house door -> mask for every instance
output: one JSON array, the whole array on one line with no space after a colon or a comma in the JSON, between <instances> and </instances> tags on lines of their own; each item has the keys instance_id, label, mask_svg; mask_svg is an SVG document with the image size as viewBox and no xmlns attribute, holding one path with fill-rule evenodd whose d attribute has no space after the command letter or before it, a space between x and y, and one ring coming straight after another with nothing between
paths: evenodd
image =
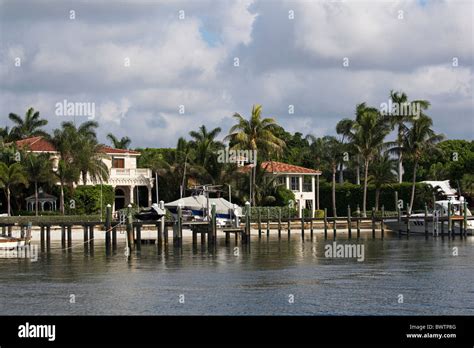
<instances>
[{"instance_id":1,"label":"house door","mask_svg":"<svg viewBox=\"0 0 474 348\"><path fill-rule=\"evenodd\" d=\"M125 206L125 193L123 189L121 188L116 188L115 191L115 210L123 209Z\"/></svg>"}]
</instances>

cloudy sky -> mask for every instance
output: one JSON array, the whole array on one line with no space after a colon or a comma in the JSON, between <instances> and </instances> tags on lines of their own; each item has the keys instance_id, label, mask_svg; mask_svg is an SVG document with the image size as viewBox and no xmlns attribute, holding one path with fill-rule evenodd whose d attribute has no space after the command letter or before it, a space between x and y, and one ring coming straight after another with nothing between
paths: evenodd
<instances>
[{"instance_id":1,"label":"cloudy sky","mask_svg":"<svg viewBox=\"0 0 474 348\"><path fill-rule=\"evenodd\" d=\"M4 1L0 2L0 126L12 126L7 116L11 111L22 115L31 105L49 120L48 130L57 127L62 121L74 119L70 116L56 115L55 104L62 101L95 103L95 118L100 124L99 136L104 142L107 132L132 138L132 146L175 146L177 138L200 126L219 127L226 133L232 124L232 113L249 114L253 103L262 104L264 115L273 117L288 130L317 135L333 134L336 122L343 117L354 117L355 104L362 102L377 106L387 101L390 89L406 91L410 99L428 99L432 105L428 113L434 120L436 130L452 138L474 139L473 58L473 5L471 1L356 1L189 0L185 1ZM77 124L88 118L76 116ZM294 113L289 113L289 105L294 105Z\"/></svg>"}]
</instances>

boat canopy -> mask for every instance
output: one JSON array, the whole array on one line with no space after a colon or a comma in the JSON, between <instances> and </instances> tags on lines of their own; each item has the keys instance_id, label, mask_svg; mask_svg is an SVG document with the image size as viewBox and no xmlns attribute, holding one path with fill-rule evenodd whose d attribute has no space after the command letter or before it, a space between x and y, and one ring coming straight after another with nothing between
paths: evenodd
<instances>
[{"instance_id":1,"label":"boat canopy","mask_svg":"<svg viewBox=\"0 0 474 348\"><path fill-rule=\"evenodd\" d=\"M449 180L444 180L446 181L422 181L422 183L429 185L439 193L449 197L450 196L456 196L456 190L453 189L450 185Z\"/></svg>"},{"instance_id":2,"label":"boat canopy","mask_svg":"<svg viewBox=\"0 0 474 348\"><path fill-rule=\"evenodd\" d=\"M208 198L204 195L193 195L195 196L184 197L175 201L164 204L166 205L164 206L174 212L180 204L183 209L189 209L194 211L205 210L207 209L209 203L209 210L214 203L216 206L216 212L219 214L228 214L230 209L231 210L238 215L241 215L241 208L235 205L223 198Z\"/></svg>"}]
</instances>

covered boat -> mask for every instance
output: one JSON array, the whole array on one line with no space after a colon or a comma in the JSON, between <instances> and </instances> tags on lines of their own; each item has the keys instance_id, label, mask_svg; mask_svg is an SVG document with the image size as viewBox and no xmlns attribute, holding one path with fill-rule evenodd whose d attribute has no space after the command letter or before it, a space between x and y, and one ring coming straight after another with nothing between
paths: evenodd
<instances>
[{"instance_id":1,"label":"covered boat","mask_svg":"<svg viewBox=\"0 0 474 348\"><path fill-rule=\"evenodd\" d=\"M140 220L147 220L149 221L162 219L160 218L166 214L166 213L164 209L159 208L158 204L154 203L151 207L143 209L139 212L135 214L135 218L139 219Z\"/></svg>"},{"instance_id":2,"label":"covered boat","mask_svg":"<svg viewBox=\"0 0 474 348\"><path fill-rule=\"evenodd\" d=\"M225 225L231 223L236 216L242 216L242 211L240 207L223 198L209 198L203 194L186 197L165 204L165 206L176 218L178 205L181 205L183 218L191 220L204 221L208 221L209 219L212 205L216 204L216 219L218 225Z\"/></svg>"}]
</instances>

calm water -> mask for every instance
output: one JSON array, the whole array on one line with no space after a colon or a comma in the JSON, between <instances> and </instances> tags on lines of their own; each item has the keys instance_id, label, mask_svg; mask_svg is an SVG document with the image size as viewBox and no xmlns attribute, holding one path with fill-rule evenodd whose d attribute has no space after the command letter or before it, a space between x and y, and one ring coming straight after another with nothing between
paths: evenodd
<instances>
[{"instance_id":1,"label":"calm water","mask_svg":"<svg viewBox=\"0 0 474 348\"><path fill-rule=\"evenodd\" d=\"M77 315L81 314L108 315L128 314L133 315L261 315L265 314L302 315L375 315L474 314L474 238L450 240L414 237L407 241L389 237L383 241L364 238L359 242L365 244L365 262L358 262L354 259L327 259L324 255L325 242L320 236L312 242L307 239L303 244L296 233L289 242L285 237L279 242L274 235L269 240L254 238L249 251L239 247L239 256L234 255L234 245L225 246L222 239L214 254L199 246L195 251L186 239L181 252L170 247L159 254L153 245L142 246L141 256L133 255L128 261L123 253L124 244L119 244L116 254L106 257L102 243L96 243L94 255L85 254L81 246L70 253L61 252L60 244L53 242L51 255L41 254L38 261L0 259L0 315L21 315L52 314ZM453 246L458 248L459 256L452 256ZM71 294L75 294L75 303L70 303ZM184 303L179 302L180 294L184 294ZM290 295L294 295L294 303L289 303ZM397 303L401 293L404 303ZM341 238L340 243L347 242Z\"/></svg>"}]
</instances>

